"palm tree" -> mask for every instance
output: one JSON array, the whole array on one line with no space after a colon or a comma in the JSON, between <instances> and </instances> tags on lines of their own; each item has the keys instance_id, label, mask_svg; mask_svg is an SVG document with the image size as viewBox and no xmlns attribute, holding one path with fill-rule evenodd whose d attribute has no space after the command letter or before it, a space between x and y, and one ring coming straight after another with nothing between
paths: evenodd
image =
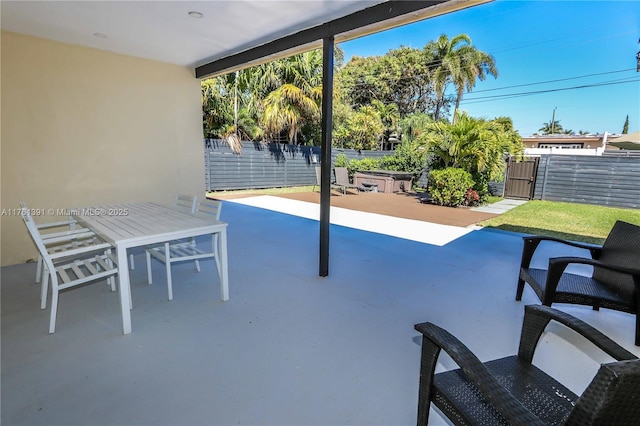
<instances>
[{"instance_id":1,"label":"palm tree","mask_svg":"<svg viewBox=\"0 0 640 426\"><path fill-rule=\"evenodd\" d=\"M310 94L305 93L302 89L292 84L285 84L270 93L263 101L264 108L262 118L262 122L267 133L273 135L277 135L284 131L288 131L289 143L296 143L299 130L307 119L317 119L320 111L318 99L320 98L321 90L315 90Z\"/></svg>"},{"instance_id":2,"label":"palm tree","mask_svg":"<svg viewBox=\"0 0 640 426\"><path fill-rule=\"evenodd\" d=\"M432 122L433 120L428 114L416 112L407 116L399 123L402 141L412 142L420 138L427 126L427 124Z\"/></svg>"},{"instance_id":3,"label":"palm tree","mask_svg":"<svg viewBox=\"0 0 640 426\"><path fill-rule=\"evenodd\" d=\"M431 167L438 169L450 167L462 168L472 174L475 182L475 189L482 193L486 193L489 180L498 180L502 178L506 166L505 155L512 155L520 156L523 150L522 140L517 133L510 128L510 120L502 118L489 121L471 117L464 112L458 112L458 116L454 123L435 121L427 124L424 135L420 138L420 142L425 146L432 159Z\"/></svg>"},{"instance_id":4,"label":"palm tree","mask_svg":"<svg viewBox=\"0 0 640 426\"><path fill-rule=\"evenodd\" d=\"M286 131L290 142L297 142L297 135L304 123L318 119L322 92L322 51L314 50L265 65L262 75L263 83L262 89L269 91L262 103L262 122L267 133L274 136Z\"/></svg>"},{"instance_id":5,"label":"palm tree","mask_svg":"<svg viewBox=\"0 0 640 426\"><path fill-rule=\"evenodd\" d=\"M549 122L545 122L541 128L539 130L543 135L556 134L560 134L564 132L562 125L561 125L559 120L550 120Z\"/></svg>"},{"instance_id":6,"label":"palm tree","mask_svg":"<svg viewBox=\"0 0 640 426\"><path fill-rule=\"evenodd\" d=\"M371 105L378 113L382 122L385 127L384 135L384 139L387 140L394 135L397 137L398 125L400 118L399 110L397 104L393 103L384 103L374 98Z\"/></svg>"},{"instance_id":7,"label":"palm tree","mask_svg":"<svg viewBox=\"0 0 640 426\"><path fill-rule=\"evenodd\" d=\"M453 119L455 121L461 100L462 100L464 91L471 92L475 86L477 80L485 81L487 74L497 78L498 76L498 71L496 67L494 58L490 55L471 46L466 46L461 48L459 53L462 63L458 77L452 81L456 89L456 100Z\"/></svg>"},{"instance_id":8,"label":"palm tree","mask_svg":"<svg viewBox=\"0 0 640 426\"><path fill-rule=\"evenodd\" d=\"M458 35L450 39L443 33L436 41L425 45L425 55L430 59L427 65L432 74L437 95L436 109L434 115L435 120L439 119L441 109L446 100L445 95L447 87L451 82L456 89L456 98L453 121L455 121L464 90L471 91L475 85L477 79L484 80L487 75L498 76L498 71L496 67L494 58L490 55L477 49L472 45L471 38L465 34Z\"/></svg>"}]
</instances>

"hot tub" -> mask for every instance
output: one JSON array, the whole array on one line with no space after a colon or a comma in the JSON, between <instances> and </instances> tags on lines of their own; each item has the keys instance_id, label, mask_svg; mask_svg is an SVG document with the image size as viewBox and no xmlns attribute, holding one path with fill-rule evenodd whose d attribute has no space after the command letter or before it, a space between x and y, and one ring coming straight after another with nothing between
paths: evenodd
<instances>
[{"instance_id":1,"label":"hot tub","mask_svg":"<svg viewBox=\"0 0 640 426\"><path fill-rule=\"evenodd\" d=\"M367 171L354 173L354 184L360 186L364 186L363 184L370 186L374 184L377 186L377 192L385 193L402 192L407 192L411 190L412 174L407 172L384 170L371 170Z\"/></svg>"}]
</instances>

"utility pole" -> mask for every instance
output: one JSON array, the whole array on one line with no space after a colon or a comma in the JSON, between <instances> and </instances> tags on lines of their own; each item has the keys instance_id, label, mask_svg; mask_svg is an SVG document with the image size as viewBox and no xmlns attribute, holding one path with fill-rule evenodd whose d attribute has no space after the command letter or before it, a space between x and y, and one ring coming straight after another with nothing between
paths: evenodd
<instances>
[{"instance_id":1,"label":"utility pole","mask_svg":"<svg viewBox=\"0 0 640 426\"><path fill-rule=\"evenodd\" d=\"M555 130L555 114L557 107L554 107L552 116L551 125L551 134L553 134L555 133L554 128Z\"/></svg>"}]
</instances>

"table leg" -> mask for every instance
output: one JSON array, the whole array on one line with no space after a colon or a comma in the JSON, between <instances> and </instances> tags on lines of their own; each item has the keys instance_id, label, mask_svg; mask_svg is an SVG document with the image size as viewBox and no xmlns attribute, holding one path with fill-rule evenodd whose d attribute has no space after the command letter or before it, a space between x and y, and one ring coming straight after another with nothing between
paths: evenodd
<instances>
[{"instance_id":1,"label":"table leg","mask_svg":"<svg viewBox=\"0 0 640 426\"><path fill-rule=\"evenodd\" d=\"M128 334L132 331L131 327L130 300L130 285L128 263L127 252L126 248L117 248L118 273L119 289L121 305L123 330L123 334Z\"/></svg>"},{"instance_id":2,"label":"table leg","mask_svg":"<svg viewBox=\"0 0 640 426\"><path fill-rule=\"evenodd\" d=\"M220 233L218 240L219 248L218 252L220 257L220 266L219 270L221 289L221 299L226 302L229 298L228 277L228 270L227 247L227 237L226 228L223 228Z\"/></svg>"}]
</instances>

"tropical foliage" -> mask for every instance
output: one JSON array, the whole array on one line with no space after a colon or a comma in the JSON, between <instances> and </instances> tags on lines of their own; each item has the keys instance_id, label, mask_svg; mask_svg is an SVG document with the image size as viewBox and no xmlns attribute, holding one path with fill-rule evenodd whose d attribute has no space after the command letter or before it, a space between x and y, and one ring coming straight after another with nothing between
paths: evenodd
<instances>
[{"instance_id":1,"label":"tropical foliage","mask_svg":"<svg viewBox=\"0 0 640 426\"><path fill-rule=\"evenodd\" d=\"M383 55L363 58L354 56L344 65L344 54L338 46L335 50L333 117L333 142L336 147L359 149L377 149L390 140L412 141L421 137L427 123L447 117L452 108L457 109L465 91L471 91L477 80L484 80L487 75L498 76L494 58L472 46L469 36L462 34L449 39L445 34L419 49L402 46ZM215 138L259 140L315 145L320 145L320 114L322 87L322 51L316 50L263 64L230 74L205 80L202 84L203 128L205 137Z\"/></svg>"},{"instance_id":2,"label":"tropical foliage","mask_svg":"<svg viewBox=\"0 0 640 426\"><path fill-rule=\"evenodd\" d=\"M474 118L463 112L458 114L455 123L436 121L427 124L424 134L419 138L419 142L425 147L430 159L430 167L434 169L459 168L468 171L471 175L474 182L474 189L478 191L482 197L488 193L488 182L494 180L498 181L503 179L506 166L505 158L510 155L521 156L523 151L522 139L514 129L511 120L503 117L492 120Z\"/></svg>"},{"instance_id":3,"label":"tropical foliage","mask_svg":"<svg viewBox=\"0 0 640 426\"><path fill-rule=\"evenodd\" d=\"M381 169L381 160L382 159L378 158L365 157L361 159L351 159L348 163L349 172L351 176L356 172L361 171Z\"/></svg>"},{"instance_id":4,"label":"tropical foliage","mask_svg":"<svg viewBox=\"0 0 640 426\"><path fill-rule=\"evenodd\" d=\"M384 126L379 112L371 105L361 106L357 111L349 113L342 125L338 127L334 133L334 145L344 148L349 148L357 150L374 150L378 148L380 140L384 132Z\"/></svg>"},{"instance_id":5,"label":"tropical foliage","mask_svg":"<svg viewBox=\"0 0 640 426\"><path fill-rule=\"evenodd\" d=\"M372 104L377 101L384 105L394 105L399 117L404 117L415 112L432 112L436 101L431 77L427 68L428 59L421 50L406 47L389 51L385 56L363 57L353 57L336 77L344 89L346 97L352 106L356 108L366 105Z\"/></svg>"},{"instance_id":6,"label":"tropical foliage","mask_svg":"<svg viewBox=\"0 0 640 426\"><path fill-rule=\"evenodd\" d=\"M474 87L477 80L485 80L487 75L498 76L498 71L496 67L494 58L490 55L477 49L472 45L471 38L465 34L461 34L449 39L444 33L434 42L428 43L424 49L426 57L430 58L427 67L432 77L437 98L434 119L439 120L442 108L445 103L446 89L451 83L455 88L455 104L453 121L455 121L457 112L465 89L470 92Z\"/></svg>"},{"instance_id":7,"label":"tropical foliage","mask_svg":"<svg viewBox=\"0 0 640 426\"><path fill-rule=\"evenodd\" d=\"M397 146L392 156L384 156L380 164L382 169L408 172L412 174L412 181L415 186L420 178L423 171L427 165L427 159L426 152L423 146L414 142L408 141L404 141L399 145Z\"/></svg>"},{"instance_id":8,"label":"tropical foliage","mask_svg":"<svg viewBox=\"0 0 640 426\"><path fill-rule=\"evenodd\" d=\"M559 120L550 120L549 122L545 122L542 127L538 131L544 135L561 134L566 134L571 135L576 133L572 130L568 129L564 129ZM584 132L580 130L580 134L584 134Z\"/></svg>"}]
</instances>

